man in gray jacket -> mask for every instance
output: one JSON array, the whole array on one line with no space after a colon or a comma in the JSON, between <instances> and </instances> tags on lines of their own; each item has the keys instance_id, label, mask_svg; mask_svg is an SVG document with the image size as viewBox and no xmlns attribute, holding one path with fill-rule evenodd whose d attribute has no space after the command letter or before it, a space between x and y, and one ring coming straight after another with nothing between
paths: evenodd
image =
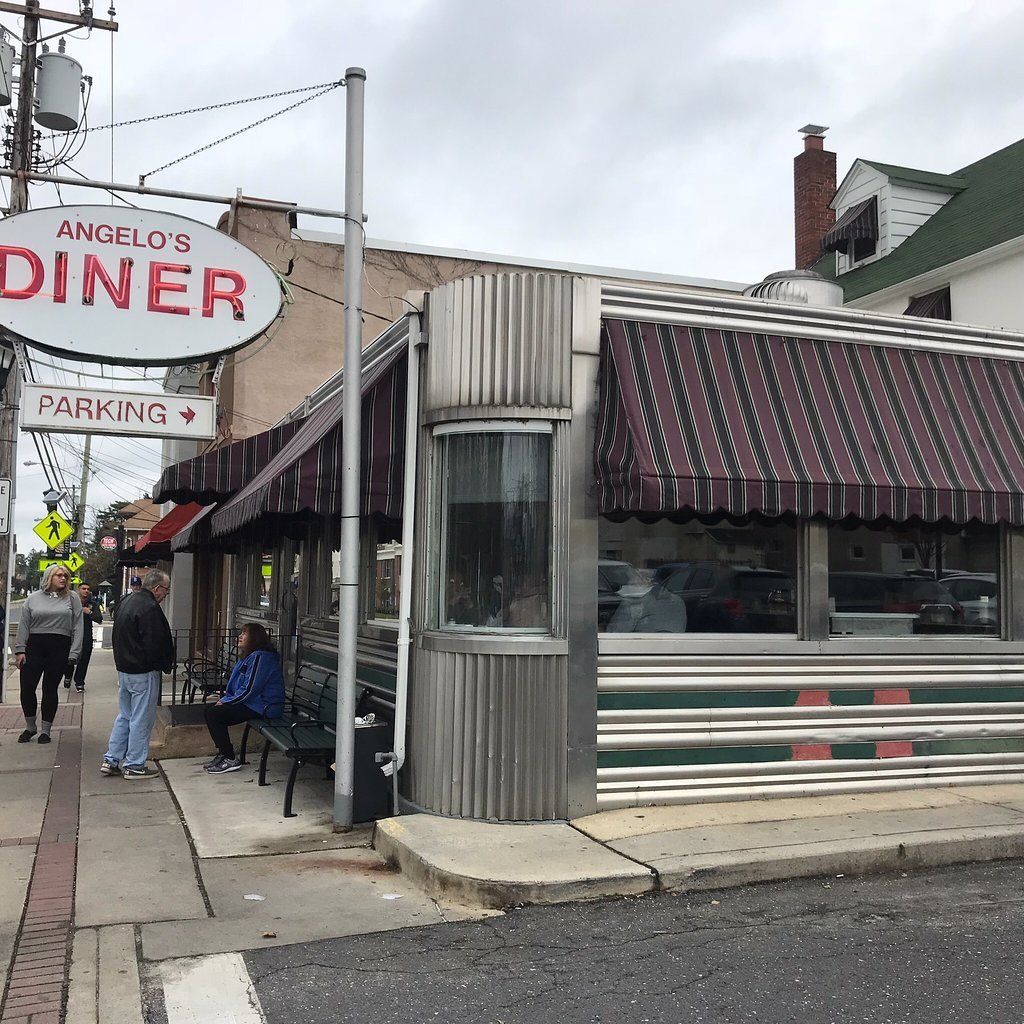
<instances>
[{"instance_id":1,"label":"man in gray jacket","mask_svg":"<svg viewBox=\"0 0 1024 1024\"><path fill-rule=\"evenodd\" d=\"M172 672L174 663L174 646L170 628L160 606L170 589L170 577L165 573L155 569L146 575L140 591L126 596L119 605L114 620L112 646L119 687L119 710L100 770L103 775L121 774L127 780L153 777L159 773L147 766L150 736L159 698L162 672Z\"/></svg>"}]
</instances>

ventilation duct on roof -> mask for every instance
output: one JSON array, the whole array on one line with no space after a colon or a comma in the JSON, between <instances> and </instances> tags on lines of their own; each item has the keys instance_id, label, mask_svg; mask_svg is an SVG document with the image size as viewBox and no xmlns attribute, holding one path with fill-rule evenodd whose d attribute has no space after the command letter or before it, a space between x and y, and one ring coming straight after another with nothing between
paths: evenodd
<instances>
[{"instance_id":1,"label":"ventilation duct on roof","mask_svg":"<svg viewBox=\"0 0 1024 1024\"><path fill-rule=\"evenodd\" d=\"M843 305L844 292L842 286L825 278L813 271L795 269L771 273L761 282L743 290L744 297L764 299L795 305L805 305L819 307L838 307Z\"/></svg>"}]
</instances>

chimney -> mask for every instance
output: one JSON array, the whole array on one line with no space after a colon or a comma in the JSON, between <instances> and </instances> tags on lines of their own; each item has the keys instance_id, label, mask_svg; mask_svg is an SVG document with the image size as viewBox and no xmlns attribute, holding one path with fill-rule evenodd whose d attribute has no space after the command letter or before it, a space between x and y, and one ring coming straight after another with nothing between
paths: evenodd
<instances>
[{"instance_id":1,"label":"chimney","mask_svg":"<svg viewBox=\"0 0 1024 1024\"><path fill-rule=\"evenodd\" d=\"M828 206L836 191L836 153L824 150L824 136L828 127L810 124L799 130L804 136L804 151L794 159L794 208L796 269L807 269L821 256L821 239L835 222L835 212Z\"/></svg>"}]
</instances>

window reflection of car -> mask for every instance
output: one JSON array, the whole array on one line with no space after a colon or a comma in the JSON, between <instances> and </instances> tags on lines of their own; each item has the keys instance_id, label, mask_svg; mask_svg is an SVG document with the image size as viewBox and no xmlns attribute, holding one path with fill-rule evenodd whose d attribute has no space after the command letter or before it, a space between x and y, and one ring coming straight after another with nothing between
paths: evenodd
<instances>
[{"instance_id":1,"label":"window reflection of car","mask_svg":"<svg viewBox=\"0 0 1024 1024\"><path fill-rule=\"evenodd\" d=\"M940 582L958 602L963 610L964 621L969 624L994 626L998 624L998 603L999 593L996 573L959 573L945 578Z\"/></svg>"},{"instance_id":2,"label":"window reflection of car","mask_svg":"<svg viewBox=\"0 0 1024 1024\"><path fill-rule=\"evenodd\" d=\"M603 631L607 630L612 619L622 602L643 598L651 588L650 583L643 578L632 564L621 561L602 559L598 560L598 630Z\"/></svg>"},{"instance_id":3,"label":"window reflection of car","mask_svg":"<svg viewBox=\"0 0 1024 1024\"><path fill-rule=\"evenodd\" d=\"M964 622L963 608L947 587L948 580L941 581L915 576L880 573L856 572L837 572L829 574L829 596L834 612L841 613L881 614L906 614L936 618L946 617L952 623Z\"/></svg>"},{"instance_id":4,"label":"window reflection of car","mask_svg":"<svg viewBox=\"0 0 1024 1024\"><path fill-rule=\"evenodd\" d=\"M666 589L680 597L686 606L690 632L796 632L795 585L793 577L782 571L756 567L711 563L697 565L673 573L665 582Z\"/></svg>"}]
</instances>

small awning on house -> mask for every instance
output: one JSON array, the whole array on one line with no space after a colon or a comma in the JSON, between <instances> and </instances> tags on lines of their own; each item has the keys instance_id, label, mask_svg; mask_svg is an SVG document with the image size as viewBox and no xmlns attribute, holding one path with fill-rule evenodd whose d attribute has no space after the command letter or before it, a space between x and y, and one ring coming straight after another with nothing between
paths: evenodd
<instances>
[{"instance_id":1,"label":"small awning on house","mask_svg":"<svg viewBox=\"0 0 1024 1024\"><path fill-rule=\"evenodd\" d=\"M154 490L154 501L161 503L172 501L181 504L196 502L202 505L209 505L227 499L255 476L297 431L303 421L298 420L277 425L270 429L167 467L162 474Z\"/></svg>"},{"instance_id":2,"label":"small awning on house","mask_svg":"<svg viewBox=\"0 0 1024 1024\"><path fill-rule=\"evenodd\" d=\"M879 234L876 196L872 196L847 210L836 222L823 237L821 245L822 252L849 252L854 241L860 239L878 240Z\"/></svg>"},{"instance_id":3,"label":"small awning on house","mask_svg":"<svg viewBox=\"0 0 1024 1024\"><path fill-rule=\"evenodd\" d=\"M195 551L201 545L200 541L208 537L209 519L210 514L216 510L216 505L201 506L201 511L197 515L170 538L169 545L172 553Z\"/></svg>"},{"instance_id":4,"label":"small awning on house","mask_svg":"<svg viewBox=\"0 0 1024 1024\"><path fill-rule=\"evenodd\" d=\"M951 301L949 288L945 287L924 295L913 298L904 312L904 315L951 321Z\"/></svg>"},{"instance_id":5,"label":"small awning on house","mask_svg":"<svg viewBox=\"0 0 1024 1024\"><path fill-rule=\"evenodd\" d=\"M325 515L341 512L342 418L345 392L342 387L307 417L301 428L250 482L214 513L210 528L211 537L229 534L265 515L292 516L305 511ZM361 512L396 518L401 516L407 371L405 333L375 352L365 351L362 372L362 403Z\"/></svg>"},{"instance_id":6,"label":"small awning on house","mask_svg":"<svg viewBox=\"0 0 1024 1024\"><path fill-rule=\"evenodd\" d=\"M600 401L595 456L601 514L667 514L679 512L813 516L908 520L1024 524L1024 362L874 344L801 339L609 318L604 321Z\"/></svg>"}]
</instances>

